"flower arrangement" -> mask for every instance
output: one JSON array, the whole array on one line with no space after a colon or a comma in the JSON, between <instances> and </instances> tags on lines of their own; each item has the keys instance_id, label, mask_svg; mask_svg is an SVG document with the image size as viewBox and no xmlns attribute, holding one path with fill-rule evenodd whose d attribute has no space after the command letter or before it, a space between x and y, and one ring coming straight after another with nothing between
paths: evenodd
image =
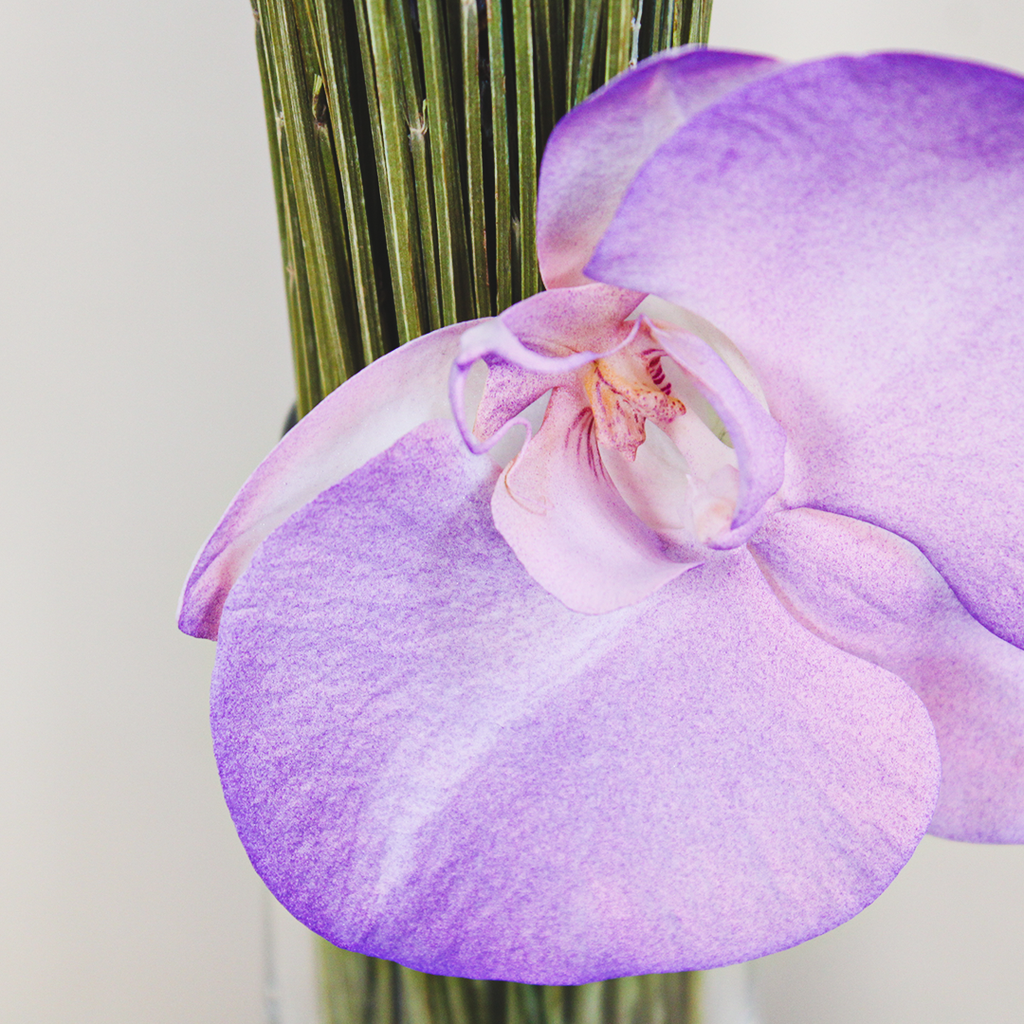
<instances>
[{"instance_id":1,"label":"flower arrangement","mask_svg":"<svg viewBox=\"0 0 1024 1024\"><path fill-rule=\"evenodd\" d=\"M286 907L333 943L436 973L553 984L712 966L756 957L817 935L856 914L887 886L926 832L983 843L1024 841L1022 473L1020 220L1024 82L1012 75L960 62L897 53L788 66L745 55L686 50L658 55L618 78L559 122L545 153L538 194L538 262L549 290L494 317L439 329L370 365L300 420L245 485L198 559L183 596L182 629L219 640L213 695L214 739L229 806L254 865ZM517 431L525 443L509 460L487 453Z\"/></svg>"}]
</instances>

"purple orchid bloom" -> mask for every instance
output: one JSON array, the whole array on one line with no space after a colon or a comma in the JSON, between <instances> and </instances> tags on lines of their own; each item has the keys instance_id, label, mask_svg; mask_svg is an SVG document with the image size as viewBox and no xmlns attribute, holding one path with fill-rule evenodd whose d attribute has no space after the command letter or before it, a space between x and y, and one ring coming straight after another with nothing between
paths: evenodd
<instances>
[{"instance_id":1,"label":"purple orchid bloom","mask_svg":"<svg viewBox=\"0 0 1024 1024\"><path fill-rule=\"evenodd\" d=\"M492 319L444 328L391 353L342 386L293 429L247 482L199 557L184 593L181 628L218 641L211 719L228 807L257 871L296 917L336 944L434 973L554 984L721 965L778 951L840 924L878 897L926 832L974 842L1024 842L1024 230L1024 79L973 64L898 53L785 66L761 57L692 50L661 53L608 85L560 122L545 151L538 201L538 250L547 290ZM492 458L510 434L527 440L510 463Z\"/></svg>"}]
</instances>

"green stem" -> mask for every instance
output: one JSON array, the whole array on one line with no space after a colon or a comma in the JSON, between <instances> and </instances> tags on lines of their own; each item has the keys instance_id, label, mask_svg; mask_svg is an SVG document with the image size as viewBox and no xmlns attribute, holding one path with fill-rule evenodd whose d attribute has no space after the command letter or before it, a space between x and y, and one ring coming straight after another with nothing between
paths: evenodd
<instances>
[{"instance_id":1,"label":"green stem","mask_svg":"<svg viewBox=\"0 0 1024 1024\"><path fill-rule=\"evenodd\" d=\"M293 355L297 389L297 407L299 415L305 415L323 396L320 385L315 336L300 228L296 211L293 181L290 172L284 128L284 112L280 100L277 69L269 33L269 15L264 0L254 3L257 52L262 82L273 178L280 231L286 295L291 330Z\"/></svg>"},{"instance_id":2,"label":"green stem","mask_svg":"<svg viewBox=\"0 0 1024 1024\"><path fill-rule=\"evenodd\" d=\"M374 265L374 248L364 196L363 177L358 144L357 120L352 98L360 65L350 66L348 31L338 6L333 4L311 3L307 0L306 13L316 42L320 74L325 87L338 177L340 183L351 258L352 285L357 309L360 353L364 365L383 355L387 349Z\"/></svg>"},{"instance_id":3,"label":"green stem","mask_svg":"<svg viewBox=\"0 0 1024 1024\"><path fill-rule=\"evenodd\" d=\"M575 81L572 104L581 103L592 90L595 68L597 61L598 43L604 12L605 0L577 0L581 13L582 22L581 45L578 76Z\"/></svg>"},{"instance_id":4,"label":"green stem","mask_svg":"<svg viewBox=\"0 0 1024 1024\"><path fill-rule=\"evenodd\" d=\"M471 980L430 975L345 951L321 941L319 947L326 1024L699 1024L699 976L695 971L622 978L576 986L540 985Z\"/></svg>"},{"instance_id":5,"label":"green stem","mask_svg":"<svg viewBox=\"0 0 1024 1024\"><path fill-rule=\"evenodd\" d=\"M607 7L606 50L605 57L604 78L607 82L627 68L629 62L631 43L631 22L633 2L610 2Z\"/></svg>"},{"instance_id":6,"label":"green stem","mask_svg":"<svg viewBox=\"0 0 1024 1024\"><path fill-rule=\"evenodd\" d=\"M393 5L379 0L368 0L365 7L380 123L381 151L378 155L378 173L387 181L385 221L400 343L407 342L423 333L418 292L418 269L416 248L409 243L415 237L416 217L412 179L411 157L407 143L408 131L401 74L401 60L396 38ZM362 7L361 0L357 0L357 7Z\"/></svg>"},{"instance_id":7,"label":"green stem","mask_svg":"<svg viewBox=\"0 0 1024 1024\"><path fill-rule=\"evenodd\" d=\"M472 256L472 274L477 315L492 313L488 280L485 216L485 192L483 154L483 124L480 88L480 45L478 15L476 0L461 0L461 21L463 101L466 147L466 174L469 221L470 248Z\"/></svg>"},{"instance_id":8,"label":"green stem","mask_svg":"<svg viewBox=\"0 0 1024 1024\"><path fill-rule=\"evenodd\" d=\"M342 315L337 256L334 247L331 222L318 147L314 138L309 107L309 91L306 87L306 71L293 7L285 0L271 0L269 7L269 34L277 68L288 155L288 170L293 186L304 254L322 390L325 394L337 387L353 370L342 342Z\"/></svg>"},{"instance_id":9,"label":"green stem","mask_svg":"<svg viewBox=\"0 0 1024 1024\"><path fill-rule=\"evenodd\" d=\"M456 322L464 312L458 296L469 279L462 202L463 193L457 138L457 110L453 101L442 12L433 2L419 5L421 47L423 56L428 131L432 173L432 185L436 214L439 283L441 294L442 322L446 324Z\"/></svg>"},{"instance_id":10,"label":"green stem","mask_svg":"<svg viewBox=\"0 0 1024 1024\"><path fill-rule=\"evenodd\" d=\"M514 244L517 251L519 268L519 291L522 296L529 296L539 290L539 273L534 239L535 235L537 168L534 68L534 42L531 0L512 0L515 59L515 91L517 123L518 216L513 223Z\"/></svg>"},{"instance_id":11,"label":"green stem","mask_svg":"<svg viewBox=\"0 0 1024 1024\"><path fill-rule=\"evenodd\" d=\"M512 183L509 145L505 65L505 40L502 14L503 8L500 0L487 0L487 31L490 78L494 188L495 196L493 237L495 244L494 259L496 286L496 307L499 312L513 303L514 290L512 239Z\"/></svg>"},{"instance_id":12,"label":"green stem","mask_svg":"<svg viewBox=\"0 0 1024 1024\"><path fill-rule=\"evenodd\" d=\"M689 7L690 13L686 42L693 44L707 45L709 36L712 7L712 0L693 0ZM677 4L681 7L682 3L677 0Z\"/></svg>"}]
</instances>

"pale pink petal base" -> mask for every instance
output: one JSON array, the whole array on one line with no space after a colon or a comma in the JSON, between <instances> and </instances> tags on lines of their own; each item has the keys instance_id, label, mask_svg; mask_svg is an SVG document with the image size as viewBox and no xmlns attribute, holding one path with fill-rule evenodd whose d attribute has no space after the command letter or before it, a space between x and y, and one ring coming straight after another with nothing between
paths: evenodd
<instances>
[{"instance_id":1,"label":"pale pink petal base","mask_svg":"<svg viewBox=\"0 0 1024 1024\"><path fill-rule=\"evenodd\" d=\"M285 907L334 943L435 973L545 983L579 983L612 976L708 967L762 955L818 934L849 918L882 892L912 852L931 815L939 773L933 733L921 703L897 677L829 646L791 620L743 550L684 574L640 605L599 617L571 612L530 578L490 523L494 465L466 454L451 424L426 424L318 497L267 538L225 605L213 691L213 730L227 802L254 864Z\"/></svg>"},{"instance_id":2,"label":"pale pink petal base","mask_svg":"<svg viewBox=\"0 0 1024 1024\"><path fill-rule=\"evenodd\" d=\"M739 498L730 530L715 540L712 546L724 549L738 546L749 538L760 521L759 515L765 504L783 485L786 435L772 417L742 384L720 356L705 341L690 333L668 327L652 328L653 336L695 385L719 416L728 431L736 453L740 477Z\"/></svg>"},{"instance_id":3,"label":"pale pink petal base","mask_svg":"<svg viewBox=\"0 0 1024 1024\"><path fill-rule=\"evenodd\" d=\"M593 428L593 417L583 397L566 386L553 391L540 432L527 443L495 487L491 502L494 525L531 575L543 587L573 610L595 614L636 603L693 564L670 559L666 543L631 511L604 467Z\"/></svg>"},{"instance_id":4,"label":"pale pink petal base","mask_svg":"<svg viewBox=\"0 0 1024 1024\"><path fill-rule=\"evenodd\" d=\"M1024 652L987 631L966 611L933 567L914 546L893 534L857 520L817 510L799 509L770 516L750 548L779 598L800 622L835 645L901 675L921 697L935 725L942 762L942 785L930 832L949 838L979 842L1024 843Z\"/></svg>"}]
</instances>

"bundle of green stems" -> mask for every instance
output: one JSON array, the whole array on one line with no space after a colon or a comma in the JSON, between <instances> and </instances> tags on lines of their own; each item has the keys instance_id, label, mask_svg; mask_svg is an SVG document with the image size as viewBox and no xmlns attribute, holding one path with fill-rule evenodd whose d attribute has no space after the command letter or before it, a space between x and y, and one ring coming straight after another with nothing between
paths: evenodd
<instances>
[{"instance_id":1,"label":"bundle of green stems","mask_svg":"<svg viewBox=\"0 0 1024 1024\"><path fill-rule=\"evenodd\" d=\"M538 165L545 141L558 119L603 83L650 54L685 43L706 44L711 0L253 0L279 219L301 416L358 369L400 344L444 325L496 313L541 289L534 240Z\"/></svg>"},{"instance_id":2,"label":"bundle of green stems","mask_svg":"<svg viewBox=\"0 0 1024 1024\"><path fill-rule=\"evenodd\" d=\"M597 88L644 57L670 47L707 42L712 0L252 0L282 247L300 418L356 371L399 345L447 324L495 314L541 289L535 244L537 177L543 146L558 119ZM697 1019L696 980L689 974L618 979L581 986L541 986L435 977L321 944L324 1021L336 1024L690 1024Z\"/></svg>"}]
</instances>

